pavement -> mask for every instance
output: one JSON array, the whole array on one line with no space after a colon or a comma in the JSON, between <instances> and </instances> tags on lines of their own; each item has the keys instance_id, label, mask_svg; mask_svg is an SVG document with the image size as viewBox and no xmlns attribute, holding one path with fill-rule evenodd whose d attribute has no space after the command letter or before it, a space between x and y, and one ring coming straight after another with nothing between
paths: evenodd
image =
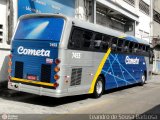
<instances>
[{"instance_id":1,"label":"pavement","mask_svg":"<svg viewBox=\"0 0 160 120\"><path fill-rule=\"evenodd\" d=\"M54 98L29 94L20 92L14 92L10 94L9 93L5 91L1 91L0 94L0 114L20 114L22 115L27 114L31 114L37 117L42 118L46 118L44 115L50 115L46 119L59 118L51 115L55 114L64 114L66 119L66 114L78 115L87 114L154 114L160 114L160 80L160 75L154 75L151 80L147 81L147 83L143 86L136 85L113 90L109 91L106 91L105 93L101 98L97 99L92 98L88 95L84 95L68 97L60 98ZM43 114L43 117L35 114ZM87 118L89 117L87 116L83 116ZM28 116L26 117L30 117L32 116ZM65 118L63 117L61 116L61 118ZM70 119L70 117L67 118Z\"/></svg>"}]
</instances>

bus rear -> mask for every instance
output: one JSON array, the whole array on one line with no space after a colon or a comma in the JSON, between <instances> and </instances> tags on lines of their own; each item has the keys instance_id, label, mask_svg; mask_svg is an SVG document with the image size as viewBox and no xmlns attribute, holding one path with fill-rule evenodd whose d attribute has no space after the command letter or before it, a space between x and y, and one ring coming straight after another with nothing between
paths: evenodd
<instances>
[{"instance_id":1,"label":"bus rear","mask_svg":"<svg viewBox=\"0 0 160 120\"><path fill-rule=\"evenodd\" d=\"M61 40L65 22L65 18L62 17L45 15L37 16L39 15L28 15L30 16L25 16L20 19L18 25L16 32L13 38L10 60L9 64L10 68L8 71L9 73L9 77L8 88L20 91L28 92L30 93L55 97L59 96L56 89L57 89L59 85L57 81L58 80L60 76L59 75L60 68L59 67L60 62L58 54L59 54L59 45Z\"/></svg>"}]
</instances>

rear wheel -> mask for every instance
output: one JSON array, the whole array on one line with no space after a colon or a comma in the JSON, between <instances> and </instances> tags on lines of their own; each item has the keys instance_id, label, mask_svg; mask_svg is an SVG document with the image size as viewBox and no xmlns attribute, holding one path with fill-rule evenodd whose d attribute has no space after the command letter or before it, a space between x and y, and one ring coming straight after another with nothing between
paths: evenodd
<instances>
[{"instance_id":1,"label":"rear wheel","mask_svg":"<svg viewBox=\"0 0 160 120\"><path fill-rule=\"evenodd\" d=\"M141 82L140 85L143 86L144 85L146 81L146 77L144 73L141 78Z\"/></svg>"},{"instance_id":2,"label":"rear wheel","mask_svg":"<svg viewBox=\"0 0 160 120\"><path fill-rule=\"evenodd\" d=\"M94 94L93 92L94 98L98 98L102 96L104 89L104 85L103 78L99 76L96 82L94 89Z\"/></svg>"}]
</instances>

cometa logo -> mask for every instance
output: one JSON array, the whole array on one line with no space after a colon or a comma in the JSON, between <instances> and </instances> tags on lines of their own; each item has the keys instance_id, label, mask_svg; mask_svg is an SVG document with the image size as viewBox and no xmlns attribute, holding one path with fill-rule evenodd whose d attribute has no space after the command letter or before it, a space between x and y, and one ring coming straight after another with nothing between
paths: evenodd
<instances>
[{"instance_id":1,"label":"cometa logo","mask_svg":"<svg viewBox=\"0 0 160 120\"><path fill-rule=\"evenodd\" d=\"M41 50L31 49L27 49L22 46L20 46L20 48L19 46L17 50L18 54L22 55L26 55L39 56L50 57L50 50L46 50L42 49Z\"/></svg>"},{"instance_id":2,"label":"cometa logo","mask_svg":"<svg viewBox=\"0 0 160 120\"><path fill-rule=\"evenodd\" d=\"M125 63L128 64L139 64L139 60L136 56L136 58L131 58L128 56L126 56Z\"/></svg>"}]
</instances>

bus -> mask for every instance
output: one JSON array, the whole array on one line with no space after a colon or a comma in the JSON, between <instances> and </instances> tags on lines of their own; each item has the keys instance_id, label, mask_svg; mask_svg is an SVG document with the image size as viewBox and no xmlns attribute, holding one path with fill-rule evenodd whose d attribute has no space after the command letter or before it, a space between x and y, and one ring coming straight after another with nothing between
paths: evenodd
<instances>
[{"instance_id":1,"label":"bus","mask_svg":"<svg viewBox=\"0 0 160 120\"><path fill-rule=\"evenodd\" d=\"M146 41L129 36L115 30L98 25L57 14L36 14L34 15L24 15L19 19L15 34L12 39L12 46L9 64L9 75L8 88L13 90L25 92L43 96L58 97L56 98L67 96L86 94L91 94L97 98L101 96L105 90L126 86L139 83L139 84L144 85L146 81L150 79L151 72L152 68L150 66L153 61L150 50L150 45Z\"/></svg>"},{"instance_id":2,"label":"bus","mask_svg":"<svg viewBox=\"0 0 160 120\"><path fill-rule=\"evenodd\" d=\"M0 54L1 52L0 61L0 87L4 86L5 87L7 86L8 72L7 74L8 66L8 55L10 54L11 46L11 39L13 35L15 27L17 23L19 17L26 14L45 13L60 13L71 17L75 17L75 8L76 8L75 4L75 0L70 0L70 2L67 1L69 0L0 0L0 12L1 16L0 23Z\"/></svg>"}]
</instances>

